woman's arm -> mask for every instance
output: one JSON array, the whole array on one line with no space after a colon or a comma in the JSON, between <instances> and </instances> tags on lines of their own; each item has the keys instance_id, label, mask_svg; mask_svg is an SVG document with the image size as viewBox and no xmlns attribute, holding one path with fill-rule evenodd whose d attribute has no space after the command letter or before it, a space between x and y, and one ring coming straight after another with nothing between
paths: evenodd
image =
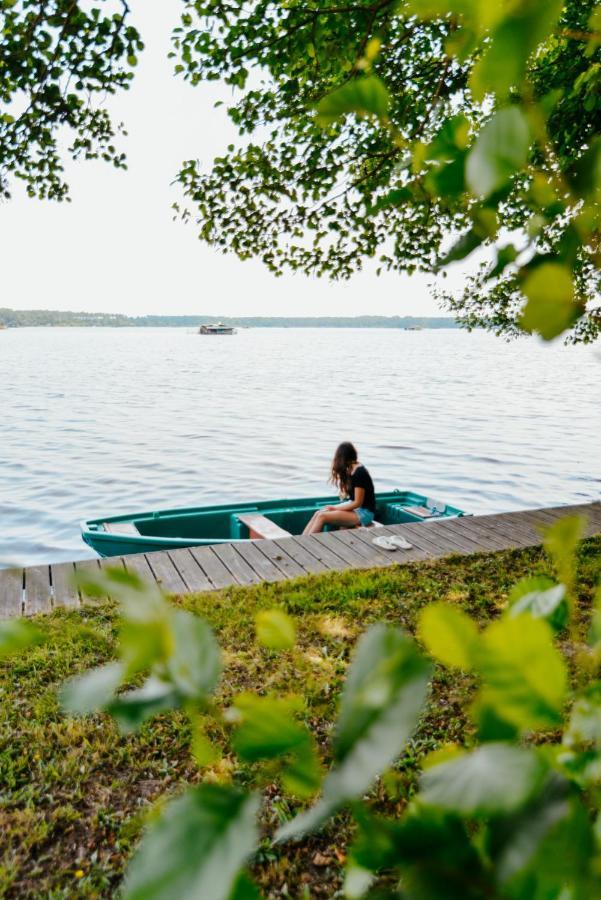
<instances>
[{"instance_id":1,"label":"woman's arm","mask_svg":"<svg viewBox=\"0 0 601 900\"><path fill-rule=\"evenodd\" d=\"M354 495L353 499L345 502L333 508L339 510L345 510L350 511L359 508L362 504L365 497L365 489L361 487L354 487Z\"/></svg>"}]
</instances>

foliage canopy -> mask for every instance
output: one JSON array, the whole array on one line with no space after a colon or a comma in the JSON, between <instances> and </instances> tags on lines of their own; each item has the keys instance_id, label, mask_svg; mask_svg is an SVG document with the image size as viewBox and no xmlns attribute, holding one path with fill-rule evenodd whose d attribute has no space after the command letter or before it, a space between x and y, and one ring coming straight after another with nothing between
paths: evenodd
<instances>
[{"instance_id":1,"label":"foliage canopy","mask_svg":"<svg viewBox=\"0 0 601 900\"><path fill-rule=\"evenodd\" d=\"M497 332L538 331L548 340L571 328L574 340L591 340L599 333L599 171L601 15L593 0L523 0L510 4L478 0L363 0L346 4L299 1L231 4L216 0L191 0L173 39L178 71L193 84L222 78L236 90L227 112L243 137L205 173L193 159L183 164L179 177L188 205L183 217L194 217L204 241L242 258L257 256L277 275L288 269L345 279L373 258L379 270L435 272L483 247L494 247L460 296L441 296L470 326L484 324ZM449 252L448 234L461 236Z\"/></svg>"},{"instance_id":2,"label":"foliage canopy","mask_svg":"<svg viewBox=\"0 0 601 900\"><path fill-rule=\"evenodd\" d=\"M103 105L106 95L128 87L142 42L135 28L127 23L129 8L126 0L100 0L99 6L90 9L89 4L75 0L0 0L0 197L8 197L10 176L23 180L29 196L59 200L68 199L68 186L64 177L62 145L68 140L66 153L74 158L103 159L119 168L125 166L125 156L113 145L117 129Z\"/></svg>"}]
</instances>

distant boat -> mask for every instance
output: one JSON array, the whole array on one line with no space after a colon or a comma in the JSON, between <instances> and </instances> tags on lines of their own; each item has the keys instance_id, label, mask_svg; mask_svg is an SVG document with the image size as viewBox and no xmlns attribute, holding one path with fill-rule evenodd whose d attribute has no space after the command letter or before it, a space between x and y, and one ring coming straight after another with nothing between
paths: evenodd
<instances>
[{"instance_id":1,"label":"distant boat","mask_svg":"<svg viewBox=\"0 0 601 900\"><path fill-rule=\"evenodd\" d=\"M279 499L211 506L139 512L135 514L103 517L81 522L82 539L102 557L251 540L260 538L276 540L301 533L315 511L324 505L339 503L339 497L326 496L315 498ZM376 494L376 522L381 525L419 522L466 515L462 510L411 491L394 490Z\"/></svg>"},{"instance_id":2,"label":"distant boat","mask_svg":"<svg viewBox=\"0 0 601 900\"><path fill-rule=\"evenodd\" d=\"M204 335L232 335L236 333L235 327L227 326L223 323L220 322L209 325L201 325L199 329L198 333Z\"/></svg>"},{"instance_id":3,"label":"distant boat","mask_svg":"<svg viewBox=\"0 0 601 900\"><path fill-rule=\"evenodd\" d=\"M423 330L423 326L408 326L403 329L403 330L414 331L418 331Z\"/></svg>"}]
</instances>

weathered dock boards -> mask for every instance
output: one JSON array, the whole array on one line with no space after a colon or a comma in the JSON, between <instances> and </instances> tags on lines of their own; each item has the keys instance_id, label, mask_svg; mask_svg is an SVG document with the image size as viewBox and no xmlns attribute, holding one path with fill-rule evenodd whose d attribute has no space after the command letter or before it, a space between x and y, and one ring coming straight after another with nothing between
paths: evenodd
<instances>
[{"instance_id":1,"label":"weathered dock boards","mask_svg":"<svg viewBox=\"0 0 601 900\"><path fill-rule=\"evenodd\" d=\"M262 540L133 555L125 557L0 570L0 618L37 614L61 607L76 608L87 600L85 595L74 587L73 576L76 571L87 573L109 566L121 566L157 583L167 593L180 595L195 592L216 590L232 585L245 585L290 579L309 574L390 566L455 554L461 555L533 546L541 543L541 529L566 515L581 514L586 520L586 537L601 534L601 501L587 504L479 516L437 520L367 529L361 528L309 536L280 537L275 540ZM373 546L372 537L384 534L400 534L412 544L411 550L388 553Z\"/></svg>"}]
</instances>

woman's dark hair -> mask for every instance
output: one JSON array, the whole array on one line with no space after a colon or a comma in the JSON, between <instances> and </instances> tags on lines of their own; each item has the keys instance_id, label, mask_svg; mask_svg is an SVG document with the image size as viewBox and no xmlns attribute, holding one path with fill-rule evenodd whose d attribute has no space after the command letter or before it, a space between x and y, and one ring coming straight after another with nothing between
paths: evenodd
<instances>
[{"instance_id":1,"label":"woman's dark hair","mask_svg":"<svg viewBox=\"0 0 601 900\"><path fill-rule=\"evenodd\" d=\"M350 493L351 481L350 468L358 459L357 451L353 444L349 442L342 442L337 448L332 463L330 480L339 490L347 495Z\"/></svg>"}]
</instances>

